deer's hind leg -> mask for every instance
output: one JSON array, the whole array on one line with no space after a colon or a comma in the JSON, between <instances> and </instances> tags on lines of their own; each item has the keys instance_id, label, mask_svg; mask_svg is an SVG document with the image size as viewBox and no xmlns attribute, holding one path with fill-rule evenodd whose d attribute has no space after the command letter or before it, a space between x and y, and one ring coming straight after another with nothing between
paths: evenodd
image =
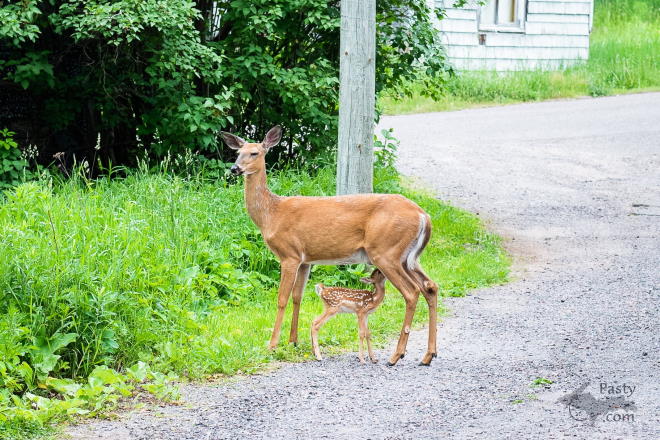
<instances>
[{"instance_id":1,"label":"deer's hind leg","mask_svg":"<svg viewBox=\"0 0 660 440\"><path fill-rule=\"evenodd\" d=\"M428 341L427 351L418 365L429 366L433 359L437 357L437 318L438 296L438 285L430 279L423 271L416 260L413 268L407 268L410 277L414 279L417 284L427 303L429 312Z\"/></svg>"},{"instance_id":2,"label":"deer's hind leg","mask_svg":"<svg viewBox=\"0 0 660 440\"><path fill-rule=\"evenodd\" d=\"M318 341L318 333L321 327L332 317L339 311L335 308L326 308L323 313L323 314L315 318L311 326L311 338L313 353L318 361L322 360L321 354Z\"/></svg>"},{"instance_id":3,"label":"deer's hind leg","mask_svg":"<svg viewBox=\"0 0 660 440\"><path fill-rule=\"evenodd\" d=\"M428 305L429 312L428 343L427 351L419 365L428 366L431 364L433 358L437 357L437 316L438 294L437 284L436 286L431 280L432 286L422 290L422 293Z\"/></svg>"},{"instance_id":4,"label":"deer's hind leg","mask_svg":"<svg viewBox=\"0 0 660 440\"><path fill-rule=\"evenodd\" d=\"M371 259L375 264L383 273L386 277L399 291L403 296L406 303L406 309L404 321L397 346L388 363L389 367L395 365L399 359L404 357L410 331L418 299L419 295L419 290L416 283L411 278L398 257L389 259L377 258Z\"/></svg>"},{"instance_id":5,"label":"deer's hind leg","mask_svg":"<svg viewBox=\"0 0 660 440\"><path fill-rule=\"evenodd\" d=\"M362 316L362 322L363 330L365 334L367 346L369 357L372 363L377 363L378 361L373 352L370 339L371 335L368 326L368 313L364 313Z\"/></svg>"}]
</instances>

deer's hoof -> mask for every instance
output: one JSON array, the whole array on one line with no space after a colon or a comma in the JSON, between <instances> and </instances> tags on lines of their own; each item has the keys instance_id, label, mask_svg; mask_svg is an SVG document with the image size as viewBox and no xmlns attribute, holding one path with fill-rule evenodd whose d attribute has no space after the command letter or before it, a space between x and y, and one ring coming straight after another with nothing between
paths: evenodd
<instances>
[{"instance_id":1,"label":"deer's hoof","mask_svg":"<svg viewBox=\"0 0 660 440\"><path fill-rule=\"evenodd\" d=\"M427 352L424 356L419 364L421 366L430 366L430 363L431 365L433 359L437 357L437 354L435 353L429 353Z\"/></svg>"}]
</instances>

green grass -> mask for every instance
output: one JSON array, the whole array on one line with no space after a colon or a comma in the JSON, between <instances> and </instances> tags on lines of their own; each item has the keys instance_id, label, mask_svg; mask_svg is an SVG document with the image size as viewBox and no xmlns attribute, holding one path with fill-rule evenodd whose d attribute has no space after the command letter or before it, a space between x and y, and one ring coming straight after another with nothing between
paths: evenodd
<instances>
[{"instance_id":1,"label":"green grass","mask_svg":"<svg viewBox=\"0 0 660 440\"><path fill-rule=\"evenodd\" d=\"M363 266L343 268L316 265L301 308L301 344L296 348L287 345L289 309L280 347L274 353L266 350L274 319L279 266L244 211L242 185L194 177L186 179L163 173L133 172L126 178L89 181L77 177L57 184L47 180L22 184L0 198L0 437L21 438L14 398L25 398L27 392L53 396L46 376L84 380L96 367L106 365L121 372L141 360L157 371L174 372L182 377L199 378L216 373L228 375L250 371L274 360L298 361L310 358L309 325L323 307L312 290L314 282L351 285L368 270ZM403 188L393 171L377 171L375 189L384 192L401 192L421 205L433 217L434 235L421 261L429 274L438 282L442 295L463 295L467 289L506 281L509 263L497 237L485 231L476 217L440 202L422 191ZM268 182L278 194L329 195L334 192L334 170L331 166L312 177L304 171L290 170L273 174ZM357 349L356 318L344 315L331 320L319 334L324 354ZM399 294L391 292L369 323L378 345L399 332L405 307ZM415 322L419 325L428 319L424 300L419 304ZM48 420L56 415L50 413L36 420ZM22 362L30 366L31 373L27 374Z\"/></svg>"},{"instance_id":2,"label":"green grass","mask_svg":"<svg viewBox=\"0 0 660 440\"><path fill-rule=\"evenodd\" d=\"M489 72L462 72L448 80L443 96L436 100L424 96L419 85L412 85L412 96L400 99L386 94L378 101L385 114L399 114L454 110L471 107L584 96L599 96L623 93L660 90L660 0L596 0L593 32L590 41L590 56L588 62L559 71L536 71L503 73Z\"/></svg>"}]
</instances>

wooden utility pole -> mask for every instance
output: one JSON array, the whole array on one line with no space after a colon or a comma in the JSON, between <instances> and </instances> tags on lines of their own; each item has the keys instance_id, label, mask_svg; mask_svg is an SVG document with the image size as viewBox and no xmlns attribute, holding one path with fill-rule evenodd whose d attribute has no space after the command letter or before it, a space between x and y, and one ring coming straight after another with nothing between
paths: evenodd
<instances>
[{"instance_id":1,"label":"wooden utility pole","mask_svg":"<svg viewBox=\"0 0 660 440\"><path fill-rule=\"evenodd\" d=\"M339 122L337 169L337 194L370 193L373 189L373 140L375 105L375 80L376 0L341 0L340 61Z\"/></svg>"}]
</instances>

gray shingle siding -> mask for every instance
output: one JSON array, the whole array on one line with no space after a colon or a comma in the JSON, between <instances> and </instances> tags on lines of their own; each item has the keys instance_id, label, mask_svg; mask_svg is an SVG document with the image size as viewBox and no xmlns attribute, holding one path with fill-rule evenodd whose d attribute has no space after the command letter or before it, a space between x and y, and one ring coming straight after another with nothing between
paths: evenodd
<instances>
[{"instance_id":1,"label":"gray shingle siding","mask_svg":"<svg viewBox=\"0 0 660 440\"><path fill-rule=\"evenodd\" d=\"M459 70L498 70L555 69L572 65L588 58L589 52L589 38L593 7L592 0L527 0L525 14L518 29L514 30L485 29L479 26L479 6L474 2L462 8L451 8L452 0L429 0L437 6L447 5L446 10L447 17L436 24L442 32L450 62Z\"/></svg>"}]
</instances>

